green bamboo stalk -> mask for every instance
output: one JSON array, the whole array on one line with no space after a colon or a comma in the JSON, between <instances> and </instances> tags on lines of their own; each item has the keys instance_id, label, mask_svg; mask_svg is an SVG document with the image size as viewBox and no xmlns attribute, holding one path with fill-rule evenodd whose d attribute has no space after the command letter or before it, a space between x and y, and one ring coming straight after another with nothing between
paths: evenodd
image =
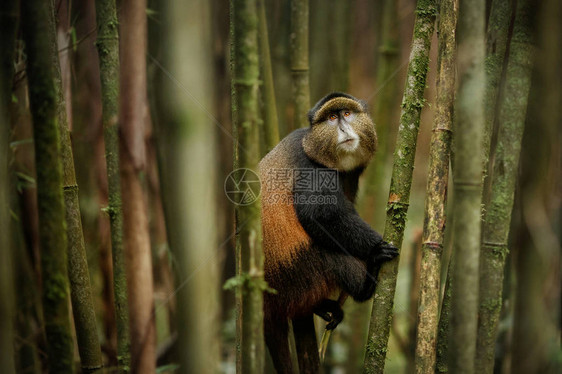
<instances>
[{"instance_id":1,"label":"green bamboo stalk","mask_svg":"<svg viewBox=\"0 0 562 374\"><path fill-rule=\"evenodd\" d=\"M89 373L101 370L103 365L100 345L98 337L95 312L90 282L80 211L78 192L69 130L67 120L67 115L60 68L58 50L56 42L53 37L53 43L51 47L51 61L54 67L53 74L55 86L57 113L61 146L61 158L63 170L63 194L65 203L68 245L68 272L70 283L71 299L79 353L81 360L82 373ZM50 15L49 19L52 35L56 34L55 17L55 3L50 1Z\"/></svg>"},{"instance_id":2,"label":"green bamboo stalk","mask_svg":"<svg viewBox=\"0 0 562 374\"><path fill-rule=\"evenodd\" d=\"M113 271L113 286L117 335L117 349L118 371L123 374L130 370L130 349L129 316L126 276L123 247L123 217L121 205L121 184L119 170L118 102L119 94L119 48L118 25L115 0L98 0L96 4L96 16L98 27L98 35L96 43L99 58L102 102L102 118L104 133L105 152L108 186L108 204L107 211L109 216L111 228L111 240Z\"/></svg>"},{"instance_id":3,"label":"green bamboo stalk","mask_svg":"<svg viewBox=\"0 0 562 374\"><path fill-rule=\"evenodd\" d=\"M232 132L233 138L233 170L238 169L239 162L238 155L238 134L236 126L238 122L238 101L234 74L237 48L234 42L235 38L235 24L234 15L235 1L231 0L229 4L229 35L230 41L229 45L230 59L229 64L231 75L230 87L231 103ZM242 291L241 287L236 287L235 292L236 322L235 351L236 357L236 373L242 373L242 327ZM237 275L242 273L241 249L240 240L235 240L235 273ZM234 223L237 224L236 213L236 209Z\"/></svg>"},{"instance_id":4,"label":"green bamboo stalk","mask_svg":"<svg viewBox=\"0 0 562 374\"><path fill-rule=\"evenodd\" d=\"M484 29L485 1L481 0L462 1L459 6L458 34L458 71L459 83L456 101L454 191L454 246L455 264L452 284L450 348L449 362L451 373L474 373L478 301L478 263L480 247L480 230L482 182L482 140L485 120L484 109L485 78L484 71L485 36Z\"/></svg>"},{"instance_id":5,"label":"green bamboo stalk","mask_svg":"<svg viewBox=\"0 0 562 374\"><path fill-rule=\"evenodd\" d=\"M398 99L398 79L393 79L399 65L399 45L397 4L396 0L384 0L382 14L382 29L380 35L381 44L378 49L379 55L377 67L375 102L373 106L373 118L377 131L378 142L377 147L377 154L374 160L367 169L367 182L361 194L360 206L371 225L377 227L382 217L382 203L385 197L385 175L387 171L389 131L397 113Z\"/></svg>"},{"instance_id":6,"label":"green bamboo stalk","mask_svg":"<svg viewBox=\"0 0 562 374\"><path fill-rule=\"evenodd\" d=\"M417 3L414 33L402 106L402 110L394 158L394 164L387 207L387 214L384 235L384 240L391 243L400 248L402 243L409 200L417 136L419 126L421 110L425 103L423 95L426 83L426 78L429 62L429 52L437 10L437 4L435 0L424 0ZM383 264L381 268L379 275L373 303L364 368L364 373L382 373L384 369L388 340L392 318L392 313L398 265L398 259Z\"/></svg>"},{"instance_id":7,"label":"green bamboo stalk","mask_svg":"<svg viewBox=\"0 0 562 374\"><path fill-rule=\"evenodd\" d=\"M10 140L9 131L10 118L8 108L12 92L13 64L17 19L17 1L12 0L5 2L3 11L0 15L0 48L3 52L0 58L0 165L0 206L4 207L0 211L0 298L2 302L0 306L0 348L0 373L15 373L14 346L15 299L14 258L14 246L11 239L12 235L9 198L10 184L10 179L8 171L10 150L9 145Z\"/></svg>"},{"instance_id":8,"label":"green bamboo stalk","mask_svg":"<svg viewBox=\"0 0 562 374\"><path fill-rule=\"evenodd\" d=\"M256 0L232 1L231 20L233 24L233 89L234 93L233 106L234 129L236 134L235 167L257 170L259 154L258 129L259 116L258 103L259 74L258 39L258 20ZM260 204L259 199L248 205L237 205L236 212L237 231L236 229L238 270L237 275L239 281L241 298L237 333L241 341L241 347L237 357L242 373L262 373L264 366L263 312L263 255L261 243Z\"/></svg>"},{"instance_id":9,"label":"green bamboo stalk","mask_svg":"<svg viewBox=\"0 0 562 374\"><path fill-rule=\"evenodd\" d=\"M496 114L496 106L507 44L508 32L511 15L511 3L500 0L493 0L489 17L486 41L486 56L485 63L486 77L485 100L485 127L483 139L483 179L485 186L483 190L483 199L486 199L490 178L487 178L490 147ZM449 347L448 340L449 322L451 299L452 276L454 272L452 257L447 272L446 289L442 305L442 310L439 322L438 335L437 364L437 372L448 372L448 353ZM455 164L452 158L450 163Z\"/></svg>"},{"instance_id":10,"label":"green bamboo stalk","mask_svg":"<svg viewBox=\"0 0 562 374\"><path fill-rule=\"evenodd\" d=\"M534 65L521 151L518 196L519 209L515 210L513 217L516 221L517 232L512 241L514 250L512 257L516 274L511 332L511 374L540 373L557 373L562 370L560 358L560 306L552 304L550 295L560 290L560 231L556 229L561 217L560 206L553 197L557 195L560 185L560 170L562 129L560 125L562 118L561 104L562 60L562 26L560 22L562 2L554 0L548 0L540 3L539 8L534 1L532 12L535 23L537 48L533 50Z\"/></svg>"},{"instance_id":11,"label":"green bamboo stalk","mask_svg":"<svg viewBox=\"0 0 562 374\"><path fill-rule=\"evenodd\" d=\"M266 149L262 152L264 154L270 151L279 141L279 128L273 76L268 35L265 0L258 0L259 34L258 36L259 42L261 69L261 74L263 82L263 116L264 120L263 127L265 138Z\"/></svg>"},{"instance_id":12,"label":"green bamboo stalk","mask_svg":"<svg viewBox=\"0 0 562 374\"><path fill-rule=\"evenodd\" d=\"M354 1L337 1L329 3L323 2L322 5L326 4L328 7L328 23L330 30L321 29L320 31L327 40L326 60L323 61L328 68L329 73L327 77L320 77L324 80L329 84L329 89L323 91L319 96L323 95L328 91L336 91L345 92L349 91L351 50L351 24L353 14L351 8Z\"/></svg>"},{"instance_id":13,"label":"green bamboo stalk","mask_svg":"<svg viewBox=\"0 0 562 374\"><path fill-rule=\"evenodd\" d=\"M291 49L291 71L293 79L294 119L294 128L300 128L309 126L306 114L310 107L309 63L309 0L291 0L291 31L290 35Z\"/></svg>"},{"instance_id":14,"label":"green bamboo stalk","mask_svg":"<svg viewBox=\"0 0 562 374\"><path fill-rule=\"evenodd\" d=\"M483 164L484 170L483 177L487 179L487 183L489 184L489 178L487 178L490 148L496 114L497 102L507 46L508 33L512 14L510 1L498 0L493 0L492 2L488 24L486 40L486 56L485 61L486 77L485 100L485 125L483 141L483 153L484 151Z\"/></svg>"},{"instance_id":15,"label":"green bamboo stalk","mask_svg":"<svg viewBox=\"0 0 562 374\"><path fill-rule=\"evenodd\" d=\"M21 2L23 35L26 45L30 108L33 120L36 168L37 172L37 189L39 224L39 235L41 243L42 299L49 364L49 371L55 373L73 373L73 341L70 322L69 307L70 299L67 266L67 242L63 190L63 176L62 172L59 127L57 117L57 93L53 81L52 47L54 40L50 19L49 3L37 0Z\"/></svg>"},{"instance_id":16,"label":"green bamboo stalk","mask_svg":"<svg viewBox=\"0 0 562 374\"><path fill-rule=\"evenodd\" d=\"M525 122L528 96L530 90L534 48L533 43L532 6L530 0L518 0L517 8L506 73L506 82L500 105L498 142L494 154L494 167L490 203L485 211L480 262L480 283L478 333L475 367L477 373L492 373L494 366L494 349L502 301L503 280L505 260L509 250L507 245L513 205L515 186L517 178L522 136Z\"/></svg>"},{"instance_id":17,"label":"green bamboo stalk","mask_svg":"<svg viewBox=\"0 0 562 374\"><path fill-rule=\"evenodd\" d=\"M450 150L452 131L452 113L454 101L455 81L455 34L457 14L455 0L441 0L439 12L440 16L438 28L438 66L436 90L436 109L431 142L424 225L423 233L418 314L418 321L415 356L415 367L416 373L433 373L435 368L437 332L439 317L441 261L443 249L444 233L446 218L446 206Z\"/></svg>"},{"instance_id":18,"label":"green bamboo stalk","mask_svg":"<svg viewBox=\"0 0 562 374\"><path fill-rule=\"evenodd\" d=\"M161 36L163 64L170 72L158 82L162 92L158 96L161 118L158 131L163 161L161 170L167 229L170 246L177 264L177 291L175 295L178 307L177 317L178 335L179 373L215 373L219 371L219 305L220 275L217 262L207 260L217 255L217 210L214 193L216 185L216 147L215 131L212 119L201 107L212 108L213 88L207 83L213 81L211 58L208 48L211 33L210 4L199 0L165 3L162 13L164 21ZM190 84L189 89L196 89L197 100L186 100L175 80ZM192 55L190 64L185 64L185 58ZM185 283L187 276L191 280Z\"/></svg>"}]
</instances>

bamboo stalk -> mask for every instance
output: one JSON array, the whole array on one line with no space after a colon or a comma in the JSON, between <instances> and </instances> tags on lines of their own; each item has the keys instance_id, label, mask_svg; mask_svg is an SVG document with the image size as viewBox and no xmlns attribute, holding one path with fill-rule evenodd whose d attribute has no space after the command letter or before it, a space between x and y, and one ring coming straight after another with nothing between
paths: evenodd
<instances>
[{"instance_id":1,"label":"bamboo stalk","mask_svg":"<svg viewBox=\"0 0 562 374\"><path fill-rule=\"evenodd\" d=\"M449 163L452 132L452 113L454 101L455 79L455 33L457 14L456 4L454 0L441 0L440 5L440 16L438 28L439 43L438 66L436 90L436 111L433 128L429 160L429 172L426 192L425 213L422 246L421 274L420 282L419 303L417 317L418 322L415 355L415 373L433 373L435 369L437 332L439 317L441 260L443 249L444 233L446 218L446 205L449 171Z\"/></svg>"},{"instance_id":2,"label":"bamboo stalk","mask_svg":"<svg viewBox=\"0 0 562 374\"><path fill-rule=\"evenodd\" d=\"M107 211L109 216L111 228L111 242L113 273L113 288L115 308L114 310L117 330L117 364L119 373L129 372L130 366L130 351L129 314L126 275L123 244L123 219L121 193L121 183L119 171L119 138L118 113L119 91L119 49L118 26L115 0L98 0L96 4L96 18L98 26L98 39L96 43L99 58L102 102L102 119L104 135L106 165L108 186L108 204Z\"/></svg>"},{"instance_id":3,"label":"bamboo stalk","mask_svg":"<svg viewBox=\"0 0 562 374\"><path fill-rule=\"evenodd\" d=\"M263 127L265 138L265 149L261 154L265 154L275 147L279 141L279 135L277 109L271 60L270 53L266 12L265 0L258 0L259 33L258 37L259 41L260 58L261 66L261 74L263 82L263 97L264 101L263 106Z\"/></svg>"},{"instance_id":4,"label":"bamboo stalk","mask_svg":"<svg viewBox=\"0 0 562 374\"><path fill-rule=\"evenodd\" d=\"M0 206L4 208L0 210L0 265L0 298L2 302L0 306L0 348L0 372L7 373L16 373L14 350L14 317L16 313L14 268L15 260L15 247L12 241L13 235L12 221L10 215L10 196L9 156L10 152L9 145L10 140L9 131L10 118L8 107L12 95L13 61L15 53L15 47L17 20L17 12L18 2L14 0L5 2L3 11L0 15L0 48L3 52L0 58L0 124L0 173Z\"/></svg>"},{"instance_id":5,"label":"bamboo stalk","mask_svg":"<svg viewBox=\"0 0 562 374\"><path fill-rule=\"evenodd\" d=\"M155 350L156 338L153 289L152 259L148 224L147 209L145 202L142 179L146 165L145 130L147 113L146 100L146 48L147 38L146 1L125 0L121 2L119 25L120 29L119 120L120 131L119 144L119 152L121 189L128 194L122 202L124 248L128 297L130 337L131 345L131 358L130 371L136 373L154 373L156 364Z\"/></svg>"},{"instance_id":6,"label":"bamboo stalk","mask_svg":"<svg viewBox=\"0 0 562 374\"><path fill-rule=\"evenodd\" d=\"M377 147L377 153L373 161L367 168L365 188L360 193L360 205L368 222L375 227L382 224L381 220L385 195L387 168L389 157L389 138L390 130L396 117L399 103L398 79L394 77L398 68L399 58L399 48L397 2L393 0L384 0L382 15L382 28L380 36L381 42L378 49L379 55L377 67L375 102L372 109L374 122L376 127L378 140Z\"/></svg>"},{"instance_id":7,"label":"bamboo stalk","mask_svg":"<svg viewBox=\"0 0 562 374\"><path fill-rule=\"evenodd\" d=\"M290 36L291 48L291 71L293 79L294 119L294 128L303 128L309 125L306 114L310 107L309 63L309 0L291 0L291 32Z\"/></svg>"},{"instance_id":8,"label":"bamboo stalk","mask_svg":"<svg viewBox=\"0 0 562 374\"><path fill-rule=\"evenodd\" d=\"M458 61L457 65L459 81L456 102L455 145L454 192L455 199L453 207L454 223L454 251L455 259L454 276L452 282L450 353L449 362L451 373L473 373L476 341L478 286L478 263L480 247L480 241L482 178L482 140L485 120L484 109L484 90L485 86L484 63L484 27L485 5L483 0L460 1L457 32L458 40Z\"/></svg>"},{"instance_id":9,"label":"bamboo stalk","mask_svg":"<svg viewBox=\"0 0 562 374\"><path fill-rule=\"evenodd\" d=\"M73 342L69 311L70 296L67 266L67 242L63 190L63 175L62 171L59 128L57 113L57 95L53 79L52 48L54 41L54 34L49 20L51 16L48 2L38 1L26 1L21 3L23 36L26 44L27 61L26 70L28 79L30 107L33 119L39 222L39 234L41 249L42 303L46 337L49 371L55 373L74 373Z\"/></svg>"},{"instance_id":10,"label":"bamboo stalk","mask_svg":"<svg viewBox=\"0 0 562 374\"><path fill-rule=\"evenodd\" d=\"M78 346L81 363L82 372L88 373L100 370L103 365L97 329L95 312L81 220L78 192L70 135L70 131L67 118L67 107L64 96L63 80L61 75L57 43L53 40L51 48L51 60L54 68L53 72L57 104L57 114L60 138L61 156L63 171L63 194L65 203L68 245L68 273L70 282L71 300ZM56 33L54 2L50 2L50 15L49 19L52 35Z\"/></svg>"},{"instance_id":11,"label":"bamboo stalk","mask_svg":"<svg viewBox=\"0 0 562 374\"><path fill-rule=\"evenodd\" d=\"M434 28L434 23L437 11L437 4L435 0L418 1L415 18L414 33L402 106L401 118L394 158L394 164L387 208L386 224L383 239L400 249L402 243L409 200L416 143L421 111L425 103L423 96L424 92L429 61L429 51ZM398 258L382 265L379 275L373 303L364 368L364 373L382 373L384 369L388 340L392 318L392 310L397 276Z\"/></svg>"},{"instance_id":12,"label":"bamboo stalk","mask_svg":"<svg viewBox=\"0 0 562 374\"><path fill-rule=\"evenodd\" d=\"M485 202L490 181L488 174L489 155L492 135L496 116L497 100L502 73L507 43L508 32L511 16L511 3L501 0L493 0L489 17L486 41L486 56L485 63L486 69L485 109L485 127L483 141L483 181L485 185L483 189L483 202ZM453 261L453 253L447 272L446 287L438 329L437 372L448 372L448 353L449 349L448 338L451 298L452 277L454 270ZM450 164L454 164L453 157Z\"/></svg>"},{"instance_id":13,"label":"bamboo stalk","mask_svg":"<svg viewBox=\"0 0 562 374\"><path fill-rule=\"evenodd\" d=\"M449 337L451 308L452 286L454 263L454 256L451 255L445 280L444 294L439 318L437 335L436 350L436 356L435 373L449 373L449 368L448 358L449 356ZM450 217L449 224L454 223L453 217Z\"/></svg>"},{"instance_id":14,"label":"bamboo stalk","mask_svg":"<svg viewBox=\"0 0 562 374\"><path fill-rule=\"evenodd\" d=\"M503 278L505 262L508 252L508 239L521 147L521 143L525 122L528 97L530 90L534 48L530 0L518 0L516 15L506 74L506 84L500 105L498 142L494 154L494 166L490 202L486 210L484 218L480 264L480 283L478 333L475 368L478 373L492 373L494 368L494 356L496 335L502 303Z\"/></svg>"},{"instance_id":15,"label":"bamboo stalk","mask_svg":"<svg viewBox=\"0 0 562 374\"><path fill-rule=\"evenodd\" d=\"M177 358L180 365L179 372L209 374L219 372L220 340L219 330L220 294L220 280L219 263L208 259L219 255L217 239L216 169L217 164L215 130L211 116L200 108L213 108L213 87L208 83L214 81L212 71L211 56L207 49L211 41L211 7L209 3L195 0L162 4L162 14L164 18L160 39L162 63L165 73L158 82L159 91L157 97L159 110L158 143L162 161L160 165L168 238L171 250L176 261L177 276L175 296L177 303L176 325L178 338L176 352L182 352ZM191 90L196 89L196 100L192 100L179 89L188 84ZM185 63L185 56L191 56L189 65Z\"/></svg>"},{"instance_id":16,"label":"bamboo stalk","mask_svg":"<svg viewBox=\"0 0 562 374\"><path fill-rule=\"evenodd\" d=\"M485 100L485 125L483 141L483 153L484 151L483 163L485 183L490 185L490 178L488 178L488 169L491 141L494 130L494 125L496 117L497 105L498 96L508 41L509 28L512 16L511 1L493 0L491 6L486 38L486 57L485 61L486 77ZM485 186L484 193L486 197L487 188Z\"/></svg>"},{"instance_id":17,"label":"bamboo stalk","mask_svg":"<svg viewBox=\"0 0 562 374\"><path fill-rule=\"evenodd\" d=\"M239 294L238 329L237 334L242 343L237 354L237 364L242 373L262 373L264 365L263 304L263 253L261 243L260 203L259 199L247 205L236 205L237 276L239 280ZM259 144L258 123L260 119L258 107L259 72L258 41L258 19L256 0L232 1L231 23L233 21L233 116L234 120L233 127L236 135L235 152L235 168L257 170L259 155Z\"/></svg>"}]
</instances>

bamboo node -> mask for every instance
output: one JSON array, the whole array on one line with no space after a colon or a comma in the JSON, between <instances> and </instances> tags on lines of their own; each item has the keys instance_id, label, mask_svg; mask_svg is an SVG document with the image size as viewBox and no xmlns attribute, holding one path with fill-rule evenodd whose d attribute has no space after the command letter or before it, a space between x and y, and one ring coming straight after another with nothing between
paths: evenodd
<instances>
[{"instance_id":1,"label":"bamboo node","mask_svg":"<svg viewBox=\"0 0 562 374\"><path fill-rule=\"evenodd\" d=\"M507 243L487 242L482 242L482 246L490 249L491 254L495 255L496 256L500 256L501 258L505 258L509 252L509 249Z\"/></svg>"},{"instance_id":2,"label":"bamboo node","mask_svg":"<svg viewBox=\"0 0 562 374\"><path fill-rule=\"evenodd\" d=\"M262 81L258 79L242 79L238 78L240 79L235 79L233 80L235 85L251 86L260 85L262 84Z\"/></svg>"},{"instance_id":3,"label":"bamboo node","mask_svg":"<svg viewBox=\"0 0 562 374\"><path fill-rule=\"evenodd\" d=\"M474 190L474 191L478 190L478 192L482 188L480 180L478 181L472 181L454 180L453 184L455 190Z\"/></svg>"},{"instance_id":4,"label":"bamboo node","mask_svg":"<svg viewBox=\"0 0 562 374\"><path fill-rule=\"evenodd\" d=\"M505 243L493 242L485 241L481 244L484 246L495 248L507 247L507 244Z\"/></svg>"},{"instance_id":5,"label":"bamboo node","mask_svg":"<svg viewBox=\"0 0 562 374\"><path fill-rule=\"evenodd\" d=\"M431 130L434 132L442 131L444 132L451 133L453 132L451 128L444 126L438 126L440 125L436 126Z\"/></svg>"},{"instance_id":6,"label":"bamboo node","mask_svg":"<svg viewBox=\"0 0 562 374\"><path fill-rule=\"evenodd\" d=\"M67 185L63 187L63 191L78 191L78 185L76 184L72 184L74 185Z\"/></svg>"},{"instance_id":7,"label":"bamboo node","mask_svg":"<svg viewBox=\"0 0 562 374\"><path fill-rule=\"evenodd\" d=\"M422 243L423 247L424 247L437 253L440 254L442 253L443 247L442 243L437 242L433 241L426 241Z\"/></svg>"}]
</instances>

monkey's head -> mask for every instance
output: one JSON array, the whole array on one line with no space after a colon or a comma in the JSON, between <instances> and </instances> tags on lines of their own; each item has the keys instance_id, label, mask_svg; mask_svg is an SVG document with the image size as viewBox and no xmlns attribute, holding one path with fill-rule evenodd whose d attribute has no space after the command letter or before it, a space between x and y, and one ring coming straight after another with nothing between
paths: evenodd
<instances>
[{"instance_id":1,"label":"monkey's head","mask_svg":"<svg viewBox=\"0 0 562 374\"><path fill-rule=\"evenodd\" d=\"M308 157L327 167L343 171L348 171L367 166L376 149L377 138L373 122L367 112L366 104L352 96L344 93L331 93L319 101L309 112L310 130L303 139L304 150Z\"/></svg>"}]
</instances>

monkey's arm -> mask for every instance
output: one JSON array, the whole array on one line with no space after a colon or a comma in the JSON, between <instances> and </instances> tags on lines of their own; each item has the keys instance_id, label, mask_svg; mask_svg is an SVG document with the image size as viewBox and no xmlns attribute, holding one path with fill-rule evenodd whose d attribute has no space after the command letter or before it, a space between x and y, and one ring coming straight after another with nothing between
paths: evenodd
<instances>
[{"instance_id":1,"label":"monkey's arm","mask_svg":"<svg viewBox=\"0 0 562 374\"><path fill-rule=\"evenodd\" d=\"M374 262L380 263L394 258L398 253L395 247L383 241L382 236L370 227L356 212L351 202L344 195L339 188L337 191L303 191L295 192L295 210L300 223L313 241L321 247L335 252L348 254L365 261L372 266Z\"/></svg>"}]
</instances>

